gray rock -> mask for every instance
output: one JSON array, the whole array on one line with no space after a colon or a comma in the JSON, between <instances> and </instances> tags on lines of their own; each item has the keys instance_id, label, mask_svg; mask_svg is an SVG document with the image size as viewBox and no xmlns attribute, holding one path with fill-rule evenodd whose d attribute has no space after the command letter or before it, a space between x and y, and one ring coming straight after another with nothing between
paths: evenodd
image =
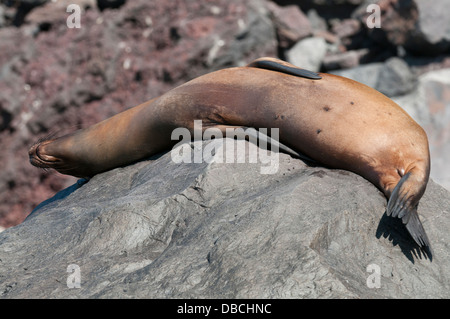
<instances>
[{"instance_id":1,"label":"gray rock","mask_svg":"<svg viewBox=\"0 0 450 319\"><path fill-rule=\"evenodd\" d=\"M212 43L210 42L204 43L208 49L208 55L207 64L211 70L215 70L234 65L244 65L248 63L249 56L258 57L263 52L267 55L271 55L275 54L277 45L275 32L273 23L269 17L269 12L264 6L264 2L259 0L254 0L245 2L245 7L248 11L246 17L237 21L237 29L230 28L227 30L221 30L222 34L214 35ZM224 25L230 24L223 21Z\"/></svg>"},{"instance_id":2,"label":"gray rock","mask_svg":"<svg viewBox=\"0 0 450 319\"><path fill-rule=\"evenodd\" d=\"M369 51L366 49L362 49L360 50L355 50L343 52L335 52L337 53L332 52L326 55L323 60L323 66L326 70L345 69L351 68L359 66L361 58L368 54Z\"/></svg>"},{"instance_id":3,"label":"gray rock","mask_svg":"<svg viewBox=\"0 0 450 319\"><path fill-rule=\"evenodd\" d=\"M262 176L259 169L266 164L246 163L176 164L167 153L152 159L94 176L87 184L81 181L40 205L23 223L0 233L0 297L5 298L332 298L450 298L449 217L450 193L431 181L418 209L435 251L431 261L418 250L401 223L384 215L386 203L384 196L371 184L360 176L345 171L306 166L303 162L280 153L278 172ZM72 281L78 273L80 289L70 288L78 281Z\"/></svg>"},{"instance_id":4,"label":"gray rock","mask_svg":"<svg viewBox=\"0 0 450 319\"><path fill-rule=\"evenodd\" d=\"M354 68L342 70L332 71L332 73L352 79L367 85L377 90L390 97L403 95L412 91L415 85L415 79L408 65L401 58L393 57L382 63L373 63L359 66Z\"/></svg>"},{"instance_id":5,"label":"gray rock","mask_svg":"<svg viewBox=\"0 0 450 319\"><path fill-rule=\"evenodd\" d=\"M341 20L331 20L331 29L333 33L341 39L351 37L356 35L361 29L361 22L356 19L345 19Z\"/></svg>"},{"instance_id":6,"label":"gray rock","mask_svg":"<svg viewBox=\"0 0 450 319\"><path fill-rule=\"evenodd\" d=\"M302 40L298 42L290 49L286 51L286 55L287 61L293 64L302 68L316 72L320 70L320 68L322 61L325 56L327 48L325 39L321 37L311 37Z\"/></svg>"},{"instance_id":7,"label":"gray rock","mask_svg":"<svg viewBox=\"0 0 450 319\"><path fill-rule=\"evenodd\" d=\"M288 48L300 40L310 35L312 31L310 22L306 15L303 13L297 5L290 5L283 7L281 7L274 3L269 1L266 5L270 12L273 23L277 33L278 45L282 48Z\"/></svg>"},{"instance_id":8,"label":"gray rock","mask_svg":"<svg viewBox=\"0 0 450 319\"><path fill-rule=\"evenodd\" d=\"M425 54L437 54L450 50L450 22L448 18L448 14L450 11L450 1L446 0L435 0L431 6L430 2L425 0L414 0L418 9L419 17L415 32L411 36L410 42L407 44L411 51L424 53Z\"/></svg>"},{"instance_id":9,"label":"gray rock","mask_svg":"<svg viewBox=\"0 0 450 319\"><path fill-rule=\"evenodd\" d=\"M362 83L371 87L375 88L377 84L377 80L382 67L382 63L373 63L369 64L363 65L357 67L348 69L332 71L330 73L349 78Z\"/></svg>"},{"instance_id":10,"label":"gray rock","mask_svg":"<svg viewBox=\"0 0 450 319\"><path fill-rule=\"evenodd\" d=\"M415 82L414 76L409 67L401 58L394 57L389 59L384 63L378 79L377 86L378 90L391 97L400 95L411 92L414 88Z\"/></svg>"},{"instance_id":11,"label":"gray rock","mask_svg":"<svg viewBox=\"0 0 450 319\"><path fill-rule=\"evenodd\" d=\"M314 31L327 31L328 28L326 20L319 15L315 9L311 9L307 12L307 16L310 23L311 27Z\"/></svg>"}]
</instances>

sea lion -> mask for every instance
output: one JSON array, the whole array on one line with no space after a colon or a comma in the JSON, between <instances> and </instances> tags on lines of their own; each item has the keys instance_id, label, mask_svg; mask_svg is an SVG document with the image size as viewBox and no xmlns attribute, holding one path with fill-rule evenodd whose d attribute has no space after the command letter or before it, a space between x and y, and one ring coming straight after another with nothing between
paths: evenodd
<instances>
[{"instance_id":1,"label":"sea lion","mask_svg":"<svg viewBox=\"0 0 450 319\"><path fill-rule=\"evenodd\" d=\"M311 72L274 58L260 58L245 66L224 69L201 76L173 89L165 94L114 116L90 127L62 137L43 141L32 146L29 151L30 161L35 166L54 169L62 173L82 177L89 177L101 172L130 163L168 149L176 143L171 138L171 132L179 126L193 130L194 120L202 120L203 128L216 127L223 131L229 127L279 128L280 143L307 159L328 167L349 170L364 177L380 189L388 199L387 214L401 219L417 245L430 247L430 243L417 214L417 205L425 190L429 178L430 168L429 146L426 133L404 110L380 92L358 82L331 74Z\"/></svg>"}]
</instances>

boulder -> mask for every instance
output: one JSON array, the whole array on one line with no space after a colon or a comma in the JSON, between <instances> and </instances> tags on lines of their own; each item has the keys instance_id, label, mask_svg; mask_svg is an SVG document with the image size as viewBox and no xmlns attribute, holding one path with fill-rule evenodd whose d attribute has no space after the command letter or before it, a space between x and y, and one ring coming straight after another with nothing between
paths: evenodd
<instances>
[{"instance_id":1,"label":"boulder","mask_svg":"<svg viewBox=\"0 0 450 319\"><path fill-rule=\"evenodd\" d=\"M362 59L368 54L369 50L367 49L361 49L359 50L354 50L342 52L331 52L326 55L323 60L323 68L328 71L332 70L341 69L347 69L354 68L359 66Z\"/></svg>"},{"instance_id":2,"label":"boulder","mask_svg":"<svg viewBox=\"0 0 450 319\"><path fill-rule=\"evenodd\" d=\"M5 298L450 298L449 218L450 192L431 181L420 203L419 211L434 250L431 258L418 249L401 223L385 214L386 200L383 194L364 178L346 171L307 166L301 161L279 153L277 169L268 174L260 174L266 162L250 163L249 157L266 151L253 147L244 157L234 156L230 162L220 163L209 160L198 163L176 163L168 152L126 167L116 169L94 176L90 181L81 180L39 205L23 223L0 232L0 297ZM216 150L215 160L221 153L221 139L202 143L203 148L211 142ZM190 145L189 149L198 149L198 145Z\"/></svg>"},{"instance_id":3,"label":"boulder","mask_svg":"<svg viewBox=\"0 0 450 319\"><path fill-rule=\"evenodd\" d=\"M325 39L321 37L311 37L298 41L293 47L286 51L286 57L287 61L295 65L308 70L316 72L319 71L326 53L327 48Z\"/></svg>"},{"instance_id":4,"label":"boulder","mask_svg":"<svg viewBox=\"0 0 450 319\"><path fill-rule=\"evenodd\" d=\"M312 30L311 25L308 18L300 9L297 5L290 5L281 7L272 2L267 2L267 6L271 13L272 19L277 32L278 44L279 47L285 49L290 47L300 40L312 34Z\"/></svg>"},{"instance_id":5,"label":"boulder","mask_svg":"<svg viewBox=\"0 0 450 319\"><path fill-rule=\"evenodd\" d=\"M361 24L358 20L354 19L345 19L343 20L332 20L331 30L337 37L342 38L340 39L354 36L359 32L361 28Z\"/></svg>"},{"instance_id":6,"label":"boulder","mask_svg":"<svg viewBox=\"0 0 450 319\"><path fill-rule=\"evenodd\" d=\"M403 95L410 92L414 89L416 81L413 74L408 65L405 61L397 57L393 57L384 62L380 62L367 64L348 69L332 71L331 73L346 77L357 81L367 85L390 97Z\"/></svg>"}]
</instances>

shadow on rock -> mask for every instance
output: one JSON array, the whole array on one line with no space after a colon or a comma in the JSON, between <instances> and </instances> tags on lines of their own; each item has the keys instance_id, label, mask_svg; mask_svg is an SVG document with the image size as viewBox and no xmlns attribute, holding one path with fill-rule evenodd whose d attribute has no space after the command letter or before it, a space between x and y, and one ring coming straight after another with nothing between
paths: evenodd
<instances>
[{"instance_id":1,"label":"shadow on rock","mask_svg":"<svg viewBox=\"0 0 450 319\"><path fill-rule=\"evenodd\" d=\"M414 264L417 258L423 259L422 258L428 259L432 262L432 251L428 247L422 248L417 245L413 240L407 231L405 227L400 219L388 216L385 212L380 220L376 233L376 237L379 238L382 236L392 242L393 246L398 245L405 256Z\"/></svg>"}]
</instances>

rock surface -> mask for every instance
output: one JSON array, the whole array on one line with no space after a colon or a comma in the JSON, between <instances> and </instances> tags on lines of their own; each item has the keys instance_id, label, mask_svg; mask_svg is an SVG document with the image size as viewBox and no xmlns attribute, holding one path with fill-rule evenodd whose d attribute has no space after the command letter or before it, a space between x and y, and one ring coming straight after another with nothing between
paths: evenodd
<instances>
[{"instance_id":1,"label":"rock surface","mask_svg":"<svg viewBox=\"0 0 450 319\"><path fill-rule=\"evenodd\" d=\"M343 70L332 71L331 73L352 79L367 85L390 97L403 95L409 93L414 89L415 83L415 79L412 72L406 62L396 57L393 57L383 62L367 64L352 68Z\"/></svg>"},{"instance_id":2,"label":"rock surface","mask_svg":"<svg viewBox=\"0 0 450 319\"><path fill-rule=\"evenodd\" d=\"M385 215L386 199L374 186L361 177L345 171L311 167L285 154L280 154L278 171L274 174L261 175L261 163L224 163L176 164L167 153L145 161L97 175L86 183L80 181L42 204L21 224L0 233L0 297L5 298L450 298L449 213L450 193L431 181L420 204L419 211L435 251L431 260L419 251L401 224ZM74 269L78 269L80 288L68 288L73 282ZM375 274L380 274L379 284L371 279Z\"/></svg>"},{"instance_id":3,"label":"rock surface","mask_svg":"<svg viewBox=\"0 0 450 319\"><path fill-rule=\"evenodd\" d=\"M300 40L310 35L312 31L309 20L297 5L292 5L281 7L272 2L268 2L267 5L269 10L270 10L274 26L277 32L278 46L285 49L290 47Z\"/></svg>"},{"instance_id":4,"label":"rock surface","mask_svg":"<svg viewBox=\"0 0 450 319\"><path fill-rule=\"evenodd\" d=\"M288 62L305 69L310 70L316 72L320 71L322 61L325 56L326 52L326 43L324 38L318 37L310 37L302 40L298 42L290 49L286 53L286 57Z\"/></svg>"}]
</instances>

